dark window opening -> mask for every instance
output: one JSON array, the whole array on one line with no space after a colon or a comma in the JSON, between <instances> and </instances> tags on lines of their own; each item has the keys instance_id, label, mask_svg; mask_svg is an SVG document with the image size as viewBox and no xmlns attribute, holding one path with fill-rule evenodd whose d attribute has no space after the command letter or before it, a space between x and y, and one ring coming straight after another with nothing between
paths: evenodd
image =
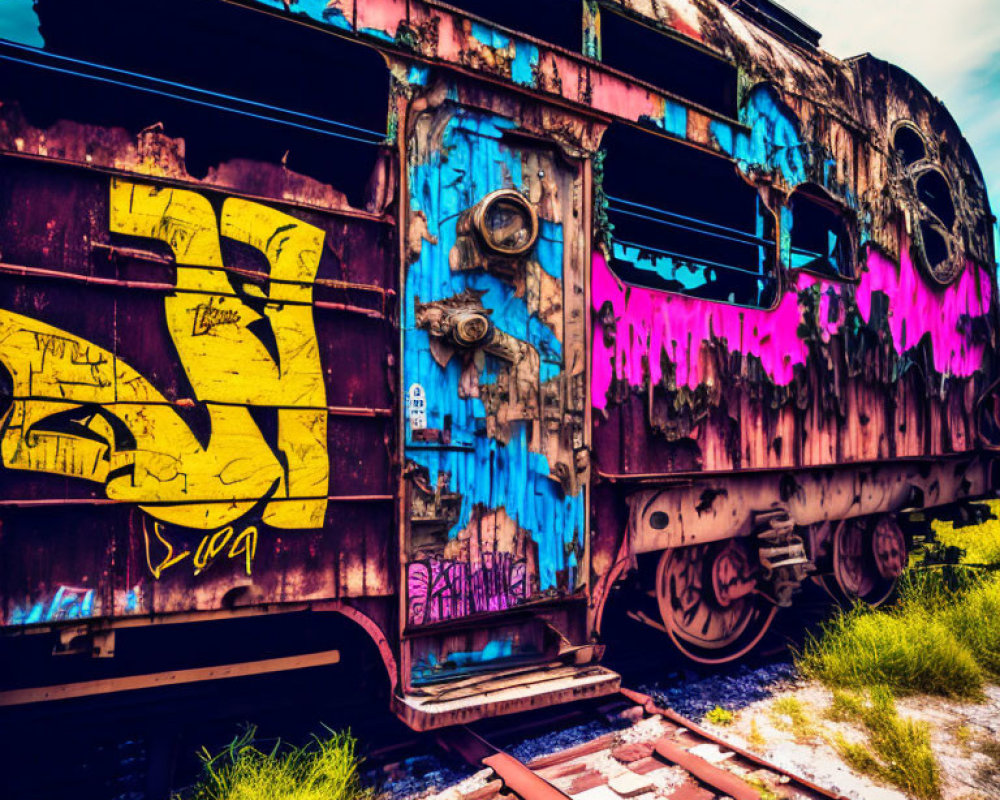
<instances>
[{"instance_id":1,"label":"dark window opening","mask_svg":"<svg viewBox=\"0 0 1000 800\"><path fill-rule=\"evenodd\" d=\"M943 175L936 170L931 170L922 174L917 181L917 192L920 200L945 226L948 230L952 229L955 219L955 211L949 186Z\"/></svg>"},{"instance_id":2,"label":"dark window opening","mask_svg":"<svg viewBox=\"0 0 1000 800\"><path fill-rule=\"evenodd\" d=\"M448 4L518 32L522 32L549 43L578 52L582 49L583 31L582 0L502 0L445 0Z\"/></svg>"},{"instance_id":3,"label":"dark window opening","mask_svg":"<svg viewBox=\"0 0 1000 800\"><path fill-rule=\"evenodd\" d=\"M853 277L853 249L849 231L841 210L824 198L811 193L808 189L799 189L792 196L789 206L791 214L790 251L790 267L797 269L806 269L828 275L847 277Z\"/></svg>"},{"instance_id":4,"label":"dark window opening","mask_svg":"<svg viewBox=\"0 0 1000 800\"><path fill-rule=\"evenodd\" d=\"M946 239L937 227L927 221L921 221L920 228L924 253L929 265L933 268L947 261L949 257L949 251Z\"/></svg>"},{"instance_id":5,"label":"dark window opening","mask_svg":"<svg viewBox=\"0 0 1000 800\"><path fill-rule=\"evenodd\" d=\"M157 123L165 136L184 139L186 172L199 179L224 162L242 159L280 164L343 192L351 204L361 207L387 128L389 72L379 52L330 34L227 3L205 3L198 0L154 0L138 5L115 0L83 5L60 0L41 0L36 6L45 43L44 52L11 43L0 45L0 74L9 94L3 99L16 100L29 125L45 129L63 120L109 128L123 128L134 136Z\"/></svg>"},{"instance_id":6,"label":"dark window opening","mask_svg":"<svg viewBox=\"0 0 1000 800\"><path fill-rule=\"evenodd\" d=\"M637 20L619 13L609 6L601 6L601 59L608 65L730 118L735 118L737 111L737 71L733 65L692 45L688 44Z\"/></svg>"},{"instance_id":7,"label":"dark window opening","mask_svg":"<svg viewBox=\"0 0 1000 800\"><path fill-rule=\"evenodd\" d=\"M776 296L774 221L756 190L740 178L733 162L627 125L615 124L606 132L603 145L605 153L603 187L608 203L608 218L613 227L611 242L611 267L623 280L636 285L730 303L761 307L771 306Z\"/></svg>"},{"instance_id":8,"label":"dark window opening","mask_svg":"<svg viewBox=\"0 0 1000 800\"><path fill-rule=\"evenodd\" d=\"M893 138L893 148L901 158L905 166L909 166L926 157L926 148L923 140L919 133L909 126L904 125L898 128Z\"/></svg>"}]
</instances>

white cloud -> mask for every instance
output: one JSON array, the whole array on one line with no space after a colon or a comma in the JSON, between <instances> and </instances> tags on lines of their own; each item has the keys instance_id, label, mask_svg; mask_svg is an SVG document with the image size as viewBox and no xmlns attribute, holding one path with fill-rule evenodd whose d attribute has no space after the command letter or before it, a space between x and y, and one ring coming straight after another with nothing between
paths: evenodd
<instances>
[{"instance_id":1,"label":"white cloud","mask_svg":"<svg viewBox=\"0 0 1000 800\"><path fill-rule=\"evenodd\" d=\"M910 72L945 103L969 141L987 178L996 210L1000 210L1000 2L995 0L867 0L777 0L783 6L823 33L821 45L833 55L844 58L866 52L895 64Z\"/></svg>"}]
</instances>

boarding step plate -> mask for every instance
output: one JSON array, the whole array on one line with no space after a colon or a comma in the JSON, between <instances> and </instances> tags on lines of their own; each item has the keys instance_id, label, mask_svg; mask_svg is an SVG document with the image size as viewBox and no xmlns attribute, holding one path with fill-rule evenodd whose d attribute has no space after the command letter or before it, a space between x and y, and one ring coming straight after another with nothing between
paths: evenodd
<instances>
[{"instance_id":1,"label":"boarding step plate","mask_svg":"<svg viewBox=\"0 0 1000 800\"><path fill-rule=\"evenodd\" d=\"M416 730L426 730L471 722L483 718L521 712L547 706L613 694L620 690L620 677L616 672L594 664L579 666L556 661L544 665L496 671L457 681L422 687L410 694L393 697L393 710L407 725Z\"/></svg>"}]
</instances>

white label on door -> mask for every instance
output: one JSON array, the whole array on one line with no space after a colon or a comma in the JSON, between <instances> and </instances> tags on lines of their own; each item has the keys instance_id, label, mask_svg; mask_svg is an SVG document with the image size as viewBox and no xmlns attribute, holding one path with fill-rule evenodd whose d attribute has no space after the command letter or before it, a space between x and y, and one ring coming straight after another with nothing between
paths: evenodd
<instances>
[{"instance_id":1,"label":"white label on door","mask_svg":"<svg viewBox=\"0 0 1000 800\"><path fill-rule=\"evenodd\" d=\"M424 389L421 384L415 383L410 386L407 395L407 415L411 431L416 430L424 430L427 426L427 417L426 398Z\"/></svg>"}]
</instances>

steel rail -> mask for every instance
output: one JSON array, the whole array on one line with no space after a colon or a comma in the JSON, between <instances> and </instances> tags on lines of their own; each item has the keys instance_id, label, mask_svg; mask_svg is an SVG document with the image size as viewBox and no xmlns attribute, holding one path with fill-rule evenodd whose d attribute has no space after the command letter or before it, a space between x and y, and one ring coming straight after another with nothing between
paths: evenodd
<instances>
[{"instance_id":1,"label":"steel rail","mask_svg":"<svg viewBox=\"0 0 1000 800\"><path fill-rule=\"evenodd\" d=\"M763 769L773 774L782 785L796 787L804 797L831 800L848 799L769 762L712 734L671 709L659 707L648 695L622 688L619 695L625 709L632 708L649 717L657 716L676 727L676 734L666 734L649 744L652 763L659 762L665 767L675 765L687 773L688 779L676 788L670 798L677 800L688 798L729 798L733 800L759 800L760 787L749 784L737 774L711 763L677 741L676 735L688 735L729 751L754 769ZM492 800L512 796L527 800L565 800L571 796L550 781L579 773L571 763L613 749L618 743L618 737L613 733L525 763L491 743L487 737L466 726L457 726L439 731L436 736L437 745L470 763L492 769L495 777L467 797L477 800ZM546 726L551 720L547 717L545 721L500 728L500 735L508 735L514 731L526 736L531 728ZM570 786L569 793L579 793Z\"/></svg>"},{"instance_id":2,"label":"steel rail","mask_svg":"<svg viewBox=\"0 0 1000 800\"><path fill-rule=\"evenodd\" d=\"M770 762L711 733L671 709L658 706L652 697L623 687L620 692L623 696L641 706L647 714L659 716L690 731L691 733L712 743L726 748L745 760L777 774L798 785L809 792L815 793L831 800L849 800L843 795L837 794ZM753 800L759 797L759 791L753 795Z\"/></svg>"}]
</instances>

